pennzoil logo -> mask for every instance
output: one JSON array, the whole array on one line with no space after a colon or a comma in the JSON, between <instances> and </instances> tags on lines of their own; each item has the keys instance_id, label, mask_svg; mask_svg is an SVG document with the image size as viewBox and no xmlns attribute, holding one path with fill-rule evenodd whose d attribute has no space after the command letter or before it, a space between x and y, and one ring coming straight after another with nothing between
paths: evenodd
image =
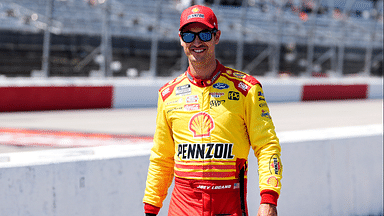
<instances>
[{"instance_id":1,"label":"pennzoil logo","mask_svg":"<svg viewBox=\"0 0 384 216\"><path fill-rule=\"evenodd\" d=\"M214 124L213 118L207 113L203 112L200 112L192 116L189 122L189 130L193 133L193 137L196 138L205 137L209 137L211 132L214 128L215 125Z\"/></svg>"},{"instance_id":2,"label":"pennzoil logo","mask_svg":"<svg viewBox=\"0 0 384 216\"><path fill-rule=\"evenodd\" d=\"M211 158L218 159L232 159L235 157L232 152L233 148L233 144L231 143L198 143L190 144L192 143L187 143L185 144L178 144L178 152L177 156L181 159L185 160L196 159L213 159Z\"/></svg>"},{"instance_id":3,"label":"pennzoil logo","mask_svg":"<svg viewBox=\"0 0 384 216\"><path fill-rule=\"evenodd\" d=\"M276 154L275 154L271 156L269 163L269 169L271 174L280 175L281 175L282 168L281 161L278 155Z\"/></svg>"}]
</instances>

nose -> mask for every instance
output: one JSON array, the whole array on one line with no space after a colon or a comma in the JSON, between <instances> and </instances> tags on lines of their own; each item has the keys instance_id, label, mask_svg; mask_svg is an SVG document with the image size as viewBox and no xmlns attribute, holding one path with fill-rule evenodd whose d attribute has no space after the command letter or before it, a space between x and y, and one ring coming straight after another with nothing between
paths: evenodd
<instances>
[{"instance_id":1,"label":"nose","mask_svg":"<svg viewBox=\"0 0 384 216\"><path fill-rule=\"evenodd\" d=\"M203 43L197 35L196 34L195 39L192 43L194 46L199 45Z\"/></svg>"}]
</instances>

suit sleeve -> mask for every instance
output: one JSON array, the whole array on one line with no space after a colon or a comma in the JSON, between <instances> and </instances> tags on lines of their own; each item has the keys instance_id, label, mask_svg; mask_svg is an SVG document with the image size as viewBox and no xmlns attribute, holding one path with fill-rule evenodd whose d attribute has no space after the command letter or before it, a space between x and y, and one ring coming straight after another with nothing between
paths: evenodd
<instances>
[{"instance_id":1,"label":"suit sleeve","mask_svg":"<svg viewBox=\"0 0 384 216\"><path fill-rule=\"evenodd\" d=\"M281 151L279 140L276 135L274 124L273 124L269 109L266 102L263 91L260 85L256 84L250 90L245 101L245 119L251 145L258 160L259 183L261 198L261 203L268 203L277 205L277 200L280 194L282 174L282 164L280 159Z\"/></svg>"},{"instance_id":2,"label":"suit sleeve","mask_svg":"<svg viewBox=\"0 0 384 216\"><path fill-rule=\"evenodd\" d=\"M159 94L158 105L156 123L156 129L154 138L153 142L154 142L153 146L151 150L150 160L150 164L148 170L145 193L143 200L144 203L149 204L153 206L161 208L163 201L167 195L168 189L172 182L174 174L174 144L171 130L171 126L167 120L166 115L164 108L164 102Z\"/></svg>"}]
</instances>

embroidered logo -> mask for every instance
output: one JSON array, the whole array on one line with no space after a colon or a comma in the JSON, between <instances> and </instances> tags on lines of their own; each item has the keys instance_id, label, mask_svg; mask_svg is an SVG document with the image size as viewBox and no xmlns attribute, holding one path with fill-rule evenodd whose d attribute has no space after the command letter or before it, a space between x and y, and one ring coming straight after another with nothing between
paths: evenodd
<instances>
[{"instance_id":1,"label":"embroidered logo","mask_svg":"<svg viewBox=\"0 0 384 216\"><path fill-rule=\"evenodd\" d=\"M198 104L188 104L184 105L184 110L187 111L199 110L200 109L200 105Z\"/></svg>"},{"instance_id":2,"label":"embroidered logo","mask_svg":"<svg viewBox=\"0 0 384 216\"><path fill-rule=\"evenodd\" d=\"M211 132L214 128L215 125L214 124L213 118L207 113L204 112L200 112L192 116L189 122L189 130L193 133L193 137L195 138L202 137L209 137Z\"/></svg>"},{"instance_id":3,"label":"embroidered logo","mask_svg":"<svg viewBox=\"0 0 384 216\"><path fill-rule=\"evenodd\" d=\"M274 176L272 176L268 178L267 183L272 186L274 187L278 187L279 182L277 178Z\"/></svg>"},{"instance_id":4,"label":"embroidered logo","mask_svg":"<svg viewBox=\"0 0 384 216\"><path fill-rule=\"evenodd\" d=\"M213 85L213 88L220 89L218 90L228 89L229 87L230 86L224 83L217 83Z\"/></svg>"}]
</instances>

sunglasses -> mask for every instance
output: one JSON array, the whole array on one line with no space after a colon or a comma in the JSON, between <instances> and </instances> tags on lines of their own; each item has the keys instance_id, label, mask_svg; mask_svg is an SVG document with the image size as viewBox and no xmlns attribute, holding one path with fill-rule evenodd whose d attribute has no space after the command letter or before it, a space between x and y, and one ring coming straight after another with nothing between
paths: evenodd
<instances>
[{"instance_id":1,"label":"sunglasses","mask_svg":"<svg viewBox=\"0 0 384 216\"><path fill-rule=\"evenodd\" d=\"M206 42L210 41L212 38L212 34L214 34L218 31L215 29L213 30L205 30L198 32L180 32L181 37L184 42L186 43L190 43L194 41L197 35L201 41Z\"/></svg>"}]
</instances>

